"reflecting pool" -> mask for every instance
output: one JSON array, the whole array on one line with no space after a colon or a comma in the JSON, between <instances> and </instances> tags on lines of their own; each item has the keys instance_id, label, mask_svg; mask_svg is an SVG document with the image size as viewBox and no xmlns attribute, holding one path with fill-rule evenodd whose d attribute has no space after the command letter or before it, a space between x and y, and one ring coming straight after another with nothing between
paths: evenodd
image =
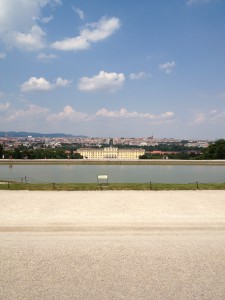
<instances>
[{"instance_id":1,"label":"reflecting pool","mask_svg":"<svg viewBox=\"0 0 225 300\"><path fill-rule=\"evenodd\" d=\"M27 165L0 165L0 180L16 180L20 181L27 180L28 182L65 183L96 183L98 175L108 175L109 182L114 183L146 183L151 181L158 183L192 183L197 181L202 183L217 182L225 182L225 166L203 165L70 165Z\"/></svg>"}]
</instances>

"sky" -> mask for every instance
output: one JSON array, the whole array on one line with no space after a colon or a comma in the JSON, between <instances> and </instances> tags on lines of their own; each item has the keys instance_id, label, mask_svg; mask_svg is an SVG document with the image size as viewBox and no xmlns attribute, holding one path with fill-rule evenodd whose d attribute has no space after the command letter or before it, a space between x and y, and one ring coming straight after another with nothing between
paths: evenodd
<instances>
[{"instance_id":1,"label":"sky","mask_svg":"<svg viewBox=\"0 0 225 300\"><path fill-rule=\"evenodd\" d=\"M225 138L225 0L219 0L93 0L0 0L0 131L23 131L47 133L63 133L93 137L143 137L197 139L212 139Z\"/></svg>"}]
</instances>

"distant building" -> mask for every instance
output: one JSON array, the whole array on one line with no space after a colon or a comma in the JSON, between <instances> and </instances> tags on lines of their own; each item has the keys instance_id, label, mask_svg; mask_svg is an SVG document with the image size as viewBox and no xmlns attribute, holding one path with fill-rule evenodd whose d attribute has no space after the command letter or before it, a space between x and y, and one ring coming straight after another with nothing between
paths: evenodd
<instances>
[{"instance_id":1,"label":"distant building","mask_svg":"<svg viewBox=\"0 0 225 300\"><path fill-rule=\"evenodd\" d=\"M139 159L139 155L140 156L145 154L145 150L140 148L134 148L120 149L116 147L106 147L104 148L98 148L100 149L94 148L80 148L75 151L84 157L84 158L89 159L122 159L120 160L127 159Z\"/></svg>"}]
</instances>

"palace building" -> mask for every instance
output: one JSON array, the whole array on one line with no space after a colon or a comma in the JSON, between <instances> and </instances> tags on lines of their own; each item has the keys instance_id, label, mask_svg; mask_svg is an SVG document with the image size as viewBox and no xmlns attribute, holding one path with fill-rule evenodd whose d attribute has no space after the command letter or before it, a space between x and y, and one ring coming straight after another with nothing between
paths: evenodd
<instances>
[{"instance_id":1,"label":"palace building","mask_svg":"<svg viewBox=\"0 0 225 300\"><path fill-rule=\"evenodd\" d=\"M140 156L145 154L145 150L140 148L128 148L122 149L115 147L106 147L104 148L78 148L76 152L83 156L84 159L122 159L120 160L127 159L139 159L139 155Z\"/></svg>"}]
</instances>

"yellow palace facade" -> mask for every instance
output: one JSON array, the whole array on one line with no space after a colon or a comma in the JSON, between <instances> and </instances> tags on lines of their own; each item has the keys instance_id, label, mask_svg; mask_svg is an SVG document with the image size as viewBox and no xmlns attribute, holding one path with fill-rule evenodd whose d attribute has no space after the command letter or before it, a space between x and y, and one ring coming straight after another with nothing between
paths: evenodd
<instances>
[{"instance_id":1,"label":"yellow palace facade","mask_svg":"<svg viewBox=\"0 0 225 300\"><path fill-rule=\"evenodd\" d=\"M122 159L120 160L127 159L139 159L139 155L140 156L145 154L145 150L140 148L132 148L120 149L116 147L106 147L104 148L78 148L76 152L83 156L84 159Z\"/></svg>"}]
</instances>

